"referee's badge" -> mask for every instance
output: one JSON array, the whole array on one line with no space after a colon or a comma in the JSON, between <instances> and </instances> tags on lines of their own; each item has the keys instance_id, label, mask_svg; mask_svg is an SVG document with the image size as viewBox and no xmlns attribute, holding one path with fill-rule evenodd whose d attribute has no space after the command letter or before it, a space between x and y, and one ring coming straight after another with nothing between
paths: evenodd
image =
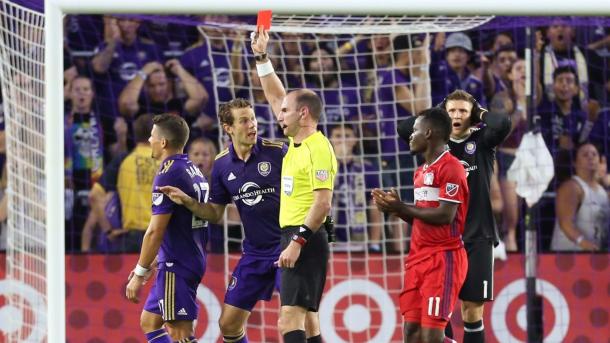
<instances>
[{"instance_id":1,"label":"referee's badge","mask_svg":"<svg viewBox=\"0 0 610 343\"><path fill-rule=\"evenodd\" d=\"M291 176L283 176L282 179L282 189L285 194L289 196L292 194L293 190L293 177Z\"/></svg>"},{"instance_id":2,"label":"referee's badge","mask_svg":"<svg viewBox=\"0 0 610 343\"><path fill-rule=\"evenodd\" d=\"M269 175L271 170L271 165L269 162L265 161L263 162L259 162L258 165L258 170L259 174L265 177Z\"/></svg>"},{"instance_id":3,"label":"referee's badge","mask_svg":"<svg viewBox=\"0 0 610 343\"><path fill-rule=\"evenodd\" d=\"M328 178L329 174L328 170L316 170L315 175L316 179L317 179L322 182L326 181Z\"/></svg>"},{"instance_id":4,"label":"referee's badge","mask_svg":"<svg viewBox=\"0 0 610 343\"><path fill-rule=\"evenodd\" d=\"M434 177L434 173L431 172L429 173L424 174L424 179L423 181L424 185L432 185L433 183Z\"/></svg>"}]
</instances>

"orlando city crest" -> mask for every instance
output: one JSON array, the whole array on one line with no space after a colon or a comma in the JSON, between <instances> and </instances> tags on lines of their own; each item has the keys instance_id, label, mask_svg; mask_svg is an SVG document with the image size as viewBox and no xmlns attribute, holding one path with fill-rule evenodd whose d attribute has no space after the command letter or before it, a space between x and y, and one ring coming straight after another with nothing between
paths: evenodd
<instances>
[{"instance_id":1,"label":"orlando city crest","mask_svg":"<svg viewBox=\"0 0 610 343\"><path fill-rule=\"evenodd\" d=\"M465 146L465 152L469 154L474 154L474 153L476 150L476 143L471 141L472 142L467 142Z\"/></svg>"},{"instance_id":2,"label":"orlando city crest","mask_svg":"<svg viewBox=\"0 0 610 343\"><path fill-rule=\"evenodd\" d=\"M258 165L258 172L264 177L269 175L271 170L271 165L270 163L265 161L266 162L259 162Z\"/></svg>"}]
</instances>

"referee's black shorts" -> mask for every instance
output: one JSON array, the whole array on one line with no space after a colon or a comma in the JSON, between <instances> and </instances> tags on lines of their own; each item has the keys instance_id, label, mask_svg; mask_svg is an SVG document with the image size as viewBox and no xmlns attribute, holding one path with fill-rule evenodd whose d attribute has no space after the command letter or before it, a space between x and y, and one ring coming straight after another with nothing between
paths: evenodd
<instances>
[{"instance_id":1,"label":"referee's black shorts","mask_svg":"<svg viewBox=\"0 0 610 343\"><path fill-rule=\"evenodd\" d=\"M280 297L282 306L299 306L313 312L317 312L325 286L328 260L330 254L326 229L322 227L315 233L310 238L302 249L294 268L282 268L281 277ZM281 244L282 250L287 247L291 241L291 237L299 230L298 225L282 228Z\"/></svg>"},{"instance_id":2,"label":"referee's black shorts","mask_svg":"<svg viewBox=\"0 0 610 343\"><path fill-rule=\"evenodd\" d=\"M493 247L494 245L492 241L473 241L464 243L468 258L468 269L466 278L459 294L459 298L464 301L478 302L493 301L493 274L494 266Z\"/></svg>"}]
</instances>

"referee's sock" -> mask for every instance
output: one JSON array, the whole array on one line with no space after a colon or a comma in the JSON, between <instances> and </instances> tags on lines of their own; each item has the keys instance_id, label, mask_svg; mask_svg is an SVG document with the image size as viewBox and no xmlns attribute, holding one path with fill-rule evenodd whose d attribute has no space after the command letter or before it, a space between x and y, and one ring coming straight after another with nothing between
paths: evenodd
<instances>
[{"instance_id":1,"label":"referee's sock","mask_svg":"<svg viewBox=\"0 0 610 343\"><path fill-rule=\"evenodd\" d=\"M485 343L485 338L483 320L481 320L472 323L464 322L464 336L463 343Z\"/></svg>"},{"instance_id":2,"label":"referee's sock","mask_svg":"<svg viewBox=\"0 0 610 343\"><path fill-rule=\"evenodd\" d=\"M146 333L145 335L148 343L172 343L172 341L169 335L165 330L164 328L160 328L160 329Z\"/></svg>"},{"instance_id":3,"label":"referee's sock","mask_svg":"<svg viewBox=\"0 0 610 343\"><path fill-rule=\"evenodd\" d=\"M314 336L307 338L306 342L309 343L322 343L322 340L321 335L316 335L318 336Z\"/></svg>"},{"instance_id":4,"label":"referee's sock","mask_svg":"<svg viewBox=\"0 0 610 343\"><path fill-rule=\"evenodd\" d=\"M284 343L305 343L307 342L306 338L306 334L304 330L295 330L288 332L283 335L284 341Z\"/></svg>"},{"instance_id":5,"label":"referee's sock","mask_svg":"<svg viewBox=\"0 0 610 343\"><path fill-rule=\"evenodd\" d=\"M234 336L227 335L223 335L223 342L230 343L248 343L248 339L247 339L245 331L243 331L239 334Z\"/></svg>"}]
</instances>

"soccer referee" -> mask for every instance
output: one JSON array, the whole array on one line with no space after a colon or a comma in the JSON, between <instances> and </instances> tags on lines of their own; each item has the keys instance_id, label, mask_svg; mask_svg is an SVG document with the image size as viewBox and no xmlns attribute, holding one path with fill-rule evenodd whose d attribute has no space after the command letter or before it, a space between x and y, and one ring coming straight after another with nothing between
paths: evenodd
<instances>
[{"instance_id":1,"label":"soccer referee","mask_svg":"<svg viewBox=\"0 0 610 343\"><path fill-rule=\"evenodd\" d=\"M289 139L288 151L282 163L279 224L282 230L281 244L283 249L278 260L278 266L282 268L280 293L281 305L279 328L285 343L305 342L312 343L321 342L317 312L325 285L329 250L326 230L320 230L331 207L334 181L337 170L337 161L330 142L317 128L322 110L322 101L314 91L303 89L293 91L287 94L270 61L265 50L270 36L261 28L253 36L251 45L257 62L257 69L265 95L284 133ZM316 327L308 327L306 336L305 317Z\"/></svg>"}]
</instances>

